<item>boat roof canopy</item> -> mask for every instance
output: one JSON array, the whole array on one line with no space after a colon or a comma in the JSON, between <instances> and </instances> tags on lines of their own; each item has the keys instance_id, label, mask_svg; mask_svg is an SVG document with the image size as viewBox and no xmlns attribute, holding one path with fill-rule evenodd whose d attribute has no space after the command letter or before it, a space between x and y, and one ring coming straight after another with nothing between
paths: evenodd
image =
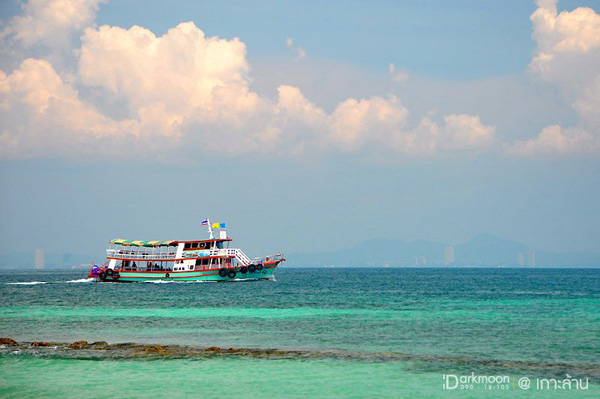
<instances>
[{"instance_id":1,"label":"boat roof canopy","mask_svg":"<svg viewBox=\"0 0 600 399\"><path fill-rule=\"evenodd\" d=\"M110 242L111 245L136 246L139 247L153 247L176 246L178 243L178 241L168 240L170 241L149 241L131 240L119 239L115 239Z\"/></svg>"}]
</instances>

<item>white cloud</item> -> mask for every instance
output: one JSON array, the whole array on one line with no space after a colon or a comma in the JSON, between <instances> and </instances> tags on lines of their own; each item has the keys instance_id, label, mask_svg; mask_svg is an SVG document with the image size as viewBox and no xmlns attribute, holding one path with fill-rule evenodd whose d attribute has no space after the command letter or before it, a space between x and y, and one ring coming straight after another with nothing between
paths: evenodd
<instances>
[{"instance_id":1,"label":"white cloud","mask_svg":"<svg viewBox=\"0 0 600 399\"><path fill-rule=\"evenodd\" d=\"M484 148L493 144L495 140L495 127L484 125L478 116L467 115L463 114L448 115L444 117L446 138L444 145L450 149L460 149L460 150Z\"/></svg>"},{"instance_id":2,"label":"white cloud","mask_svg":"<svg viewBox=\"0 0 600 399\"><path fill-rule=\"evenodd\" d=\"M428 116L422 118L418 125L414 128L399 132L392 137L391 145L398 152L410 155L429 156L446 153L465 152L479 152L490 149L496 143L495 136L496 130L495 126L484 125L477 116L461 114L444 115L444 124L440 125Z\"/></svg>"},{"instance_id":3,"label":"white cloud","mask_svg":"<svg viewBox=\"0 0 600 399\"><path fill-rule=\"evenodd\" d=\"M113 121L80 100L78 92L62 80L50 64L45 60L26 59L18 69L8 76L3 71L0 75L0 93L1 97L0 116L3 125L0 139L3 144L0 148L1 156L7 158L30 158L67 155L72 156L87 153L104 153L116 150L114 145L103 147L96 147L106 138L115 142L123 139L134 138L137 134L137 124L133 121Z\"/></svg>"},{"instance_id":4,"label":"white cloud","mask_svg":"<svg viewBox=\"0 0 600 399\"><path fill-rule=\"evenodd\" d=\"M245 56L246 47L238 38L229 41L214 37L206 38L203 31L197 28L191 21L171 29L161 37L157 37L149 30L136 26L127 30L117 27L102 26L98 29L87 28L83 37L79 67L81 82L87 85L103 87L126 98L132 111L159 103L163 104L168 112L188 113L195 108L214 111L218 105L242 109L255 106L256 96L246 91L249 67ZM219 99L228 100L234 99L235 103L216 104Z\"/></svg>"},{"instance_id":5,"label":"white cloud","mask_svg":"<svg viewBox=\"0 0 600 399\"><path fill-rule=\"evenodd\" d=\"M600 152L600 138L596 137L585 131L574 128L563 129L558 125L551 125L542 130L539 136L536 138L524 141L519 141L508 149L509 153L514 155L530 157L541 156L568 155L591 153L591 154Z\"/></svg>"},{"instance_id":6,"label":"white cloud","mask_svg":"<svg viewBox=\"0 0 600 399\"><path fill-rule=\"evenodd\" d=\"M332 141L345 151L357 151L360 147L376 144L386 144L394 135L398 134L405 128L409 112L396 96L390 96L389 100L380 97L358 100L350 98L339 104L330 117L329 126Z\"/></svg>"},{"instance_id":7,"label":"white cloud","mask_svg":"<svg viewBox=\"0 0 600 399\"><path fill-rule=\"evenodd\" d=\"M69 48L74 34L93 24L100 4L108 0L31 0L22 5L23 14L12 18L0 34L1 38L7 38L18 43L26 48L39 44L52 48Z\"/></svg>"},{"instance_id":8,"label":"white cloud","mask_svg":"<svg viewBox=\"0 0 600 399\"><path fill-rule=\"evenodd\" d=\"M576 112L578 116L577 126L565 129L552 125L544 129L536 139L517 143L509 151L516 154L531 156L538 154L581 154L590 153L590 147L582 144L597 142L600 135L600 15L590 8L580 7L572 11L565 11L558 13L555 0L540 0L536 11L532 14L533 36L536 42L536 51L530 66L530 71L545 81L557 87L565 100Z\"/></svg>"},{"instance_id":9,"label":"white cloud","mask_svg":"<svg viewBox=\"0 0 600 399\"><path fill-rule=\"evenodd\" d=\"M73 75L59 71L47 60L29 58L9 74L0 71L0 104L2 157L13 158L60 156L78 157L87 155L177 158L193 158L204 154L289 156L341 152L393 157L398 154L415 155L459 151L478 151L494 143L495 128L483 124L477 115L446 115L441 126L426 117L415 127L409 125L409 111L396 96L343 99L330 114L305 97L299 87L279 85L277 98L271 100L250 90L250 68L246 56L246 46L237 38L230 40L207 36L192 22L182 23L158 37L150 30L137 26L126 29L108 26L95 27L93 22L99 1L74 2L68 12L83 12L69 23L56 18L41 21L48 25L27 36L17 36L23 21L58 15L59 8L67 5L57 0L43 6L40 1L24 5L25 14L9 22L12 37L26 45L45 42L47 32L59 31L68 37L76 30L87 26L81 38L81 48L77 50L78 68ZM120 118L109 116L81 97L76 87L109 95L127 108ZM289 37L286 44L301 58L306 54ZM398 75L392 63L390 71Z\"/></svg>"}]
</instances>

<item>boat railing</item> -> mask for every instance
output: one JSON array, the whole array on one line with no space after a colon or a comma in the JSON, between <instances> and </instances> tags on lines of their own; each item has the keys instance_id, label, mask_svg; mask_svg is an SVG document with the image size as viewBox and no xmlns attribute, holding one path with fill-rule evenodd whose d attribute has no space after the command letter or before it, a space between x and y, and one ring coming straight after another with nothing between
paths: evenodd
<instances>
[{"instance_id":1,"label":"boat railing","mask_svg":"<svg viewBox=\"0 0 600 399\"><path fill-rule=\"evenodd\" d=\"M252 263L257 264L264 264L268 262L275 262L280 261L284 259L282 253L276 253L278 254L274 254L264 257L257 257L252 259Z\"/></svg>"},{"instance_id":2,"label":"boat railing","mask_svg":"<svg viewBox=\"0 0 600 399\"><path fill-rule=\"evenodd\" d=\"M268 262L279 261L283 259L283 255L280 253L263 257L259 257L251 259L239 248L215 248L208 250L202 250L195 253L192 251L188 252L187 256L184 252L184 257L194 258L197 257L227 257L234 258L242 265L259 264L264 264ZM177 259L175 252L167 251L140 251L125 249L107 249L107 257L112 258L120 258L144 261Z\"/></svg>"},{"instance_id":3,"label":"boat railing","mask_svg":"<svg viewBox=\"0 0 600 399\"><path fill-rule=\"evenodd\" d=\"M184 258L204 257L208 256L215 257L235 257L240 255L241 250L234 248L214 248L209 250L185 251L183 255Z\"/></svg>"},{"instance_id":4,"label":"boat railing","mask_svg":"<svg viewBox=\"0 0 600 399\"><path fill-rule=\"evenodd\" d=\"M171 258L175 259L175 252L164 251L156 252L134 251L130 250L116 249L107 249L107 257L146 260L171 259Z\"/></svg>"},{"instance_id":5,"label":"boat railing","mask_svg":"<svg viewBox=\"0 0 600 399\"><path fill-rule=\"evenodd\" d=\"M250 264L251 262L250 258L240 249L235 248L237 249L228 249L234 251L233 254L236 260L242 265L246 266Z\"/></svg>"}]
</instances>

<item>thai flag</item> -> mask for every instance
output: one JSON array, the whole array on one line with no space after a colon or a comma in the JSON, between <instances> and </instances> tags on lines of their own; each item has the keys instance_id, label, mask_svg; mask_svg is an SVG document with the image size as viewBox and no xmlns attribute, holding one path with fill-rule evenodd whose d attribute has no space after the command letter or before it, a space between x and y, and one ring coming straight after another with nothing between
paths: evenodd
<instances>
[{"instance_id":1,"label":"thai flag","mask_svg":"<svg viewBox=\"0 0 600 399\"><path fill-rule=\"evenodd\" d=\"M209 223L208 219L204 219L201 223L201 225L208 225Z\"/></svg>"}]
</instances>

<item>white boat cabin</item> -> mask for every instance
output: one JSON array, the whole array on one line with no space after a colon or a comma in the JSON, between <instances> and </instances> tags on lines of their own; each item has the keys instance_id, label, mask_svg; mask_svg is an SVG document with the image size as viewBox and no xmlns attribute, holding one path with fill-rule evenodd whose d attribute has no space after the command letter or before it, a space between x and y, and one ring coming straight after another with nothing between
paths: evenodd
<instances>
[{"instance_id":1,"label":"white boat cabin","mask_svg":"<svg viewBox=\"0 0 600 399\"><path fill-rule=\"evenodd\" d=\"M108 268L113 270L154 272L175 271L186 271L229 268L247 266L253 262L238 248L230 248L230 243L233 239L227 237L225 231L220 231L219 238L204 240L180 241L133 241L121 239L114 239L107 251Z\"/></svg>"}]
</instances>

